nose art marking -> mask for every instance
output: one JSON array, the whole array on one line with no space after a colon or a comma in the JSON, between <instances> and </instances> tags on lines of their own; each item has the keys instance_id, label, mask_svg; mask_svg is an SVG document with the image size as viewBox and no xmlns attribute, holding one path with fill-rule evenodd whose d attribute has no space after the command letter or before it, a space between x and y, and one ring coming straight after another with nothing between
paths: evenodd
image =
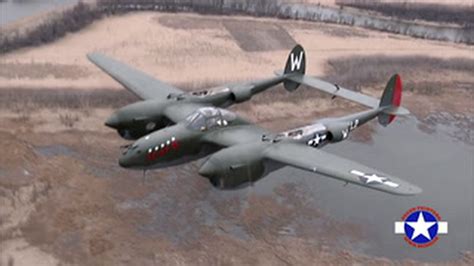
<instances>
[{"instance_id":1,"label":"nose art marking","mask_svg":"<svg viewBox=\"0 0 474 266\"><path fill-rule=\"evenodd\" d=\"M172 138L159 145L154 148L150 148L148 151L147 158L148 160L153 161L157 159L158 157L162 157L169 153L172 150L178 150L180 145L179 144L175 137L172 137Z\"/></svg>"}]
</instances>

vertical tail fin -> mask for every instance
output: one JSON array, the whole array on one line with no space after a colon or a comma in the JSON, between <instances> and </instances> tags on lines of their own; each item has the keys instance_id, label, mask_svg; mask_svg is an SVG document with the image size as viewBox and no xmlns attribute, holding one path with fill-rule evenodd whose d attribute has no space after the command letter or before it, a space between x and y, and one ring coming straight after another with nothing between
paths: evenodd
<instances>
[{"instance_id":1,"label":"vertical tail fin","mask_svg":"<svg viewBox=\"0 0 474 266\"><path fill-rule=\"evenodd\" d=\"M291 51L288 57L285 67L284 71L284 75L290 74L294 73L305 74L305 67L306 63L305 56L305 52L302 46L298 44ZM285 89L289 91L293 91L297 89L298 88L300 84L296 82L289 80L285 80L283 84L284 84Z\"/></svg>"},{"instance_id":2,"label":"vertical tail fin","mask_svg":"<svg viewBox=\"0 0 474 266\"><path fill-rule=\"evenodd\" d=\"M401 115L410 113L405 108L399 107L401 103L402 93L402 82L400 77L397 73L390 78L387 84L380 101L379 107L384 108L381 114L378 115L378 120L381 125L386 126L394 120L396 115ZM386 109L385 107L390 107Z\"/></svg>"}]
</instances>

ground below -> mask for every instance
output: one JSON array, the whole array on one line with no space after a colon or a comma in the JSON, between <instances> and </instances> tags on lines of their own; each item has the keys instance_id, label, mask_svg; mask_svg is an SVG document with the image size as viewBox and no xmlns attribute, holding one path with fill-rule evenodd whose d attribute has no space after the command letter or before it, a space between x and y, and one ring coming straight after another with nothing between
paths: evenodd
<instances>
[{"instance_id":1,"label":"ground below","mask_svg":"<svg viewBox=\"0 0 474 266\"><path fill-rule=\"evenodd\" d=\"M121 90L120 86L88 62L85 57L88 52L99 51L142 69L170 83L189 89L225 82L266 77L282 67L289 49L297 42L307 49L308 73L342 80L343 85L357 77L363 92L378 96L389 76L379 69L401 72L407 85L403 102L423 124L424 130L433 132L438 124L461 123L462 132L454 132L452 138L472 146L473 106L472 48L468 46L421 40L345 27L312 23L238 17L211 17L186 14L174 15L145 12L112 17L97 22L85 29L49 45L21 50L0 57L0 142L3 152L0 158L0 265L118 265L123 264L156 265L177 264L228 265L386 264L401 263L418 266L417 261L405 260L397 261L369 256L349 249L345 243L361 242L367 234L355 224L337 220L308 202L314 198L299 185L291 182L278 185L267 195L250 189L232 192L223 192L213 189L209 182L196 174L199 162L149 173L145 181L140 173L118 168L119 146L127 143L102 125L117 106L135 100L132 96ZM277 88L256 97L250 102L233 108L238 113L270 129L277 131L301 125L320 117L347 113L359 108L339 99L333 100L305 87L291 94ZM358 141L369 142L374 125L367 125L352 137ZM448 264L473 264L472 254L468 252ZM339 67L345 61L359 63L342 72ZM367 84L371 73L378 77ZM407 60L422 55L418 61ZM363 73L353 70L369 69Z\"/></svg>"}]
</instances>

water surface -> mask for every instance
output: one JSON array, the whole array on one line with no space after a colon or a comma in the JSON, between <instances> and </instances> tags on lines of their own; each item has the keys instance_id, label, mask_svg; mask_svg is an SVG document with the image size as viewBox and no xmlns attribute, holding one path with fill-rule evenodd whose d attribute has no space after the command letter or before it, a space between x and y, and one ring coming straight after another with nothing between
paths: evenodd
<instances>
[{"instance_id":1,"label":"water surface","mask_svg":"<svg viewBox=\"0 0 474 266\"><path fill-rule=\"evenodd\" d=\"M474 250L473 241L474 224L473 211L474 201L473 197L474 185L474 147L458 140L440 130L432 134L425 133L419 130L418 126L420 122L413 118L397 121L387 128L377 127L372 144L348 141L325 147L326 151L351 159L407 180L423 188L423 194L409 197L399 197L353 185L344 186L342 182L288 167L274 173L256 184L254 188L262 193L270 193L276 185L287 182L294 182L314 195L310 202L338 221L355 223L362 229L364 238L361 242L350 245L354 250L369 254L396 259L410 258L425 261L451 260L459 257L461 251ZM401 216L409 209L420 205L431 207L438 211L442 219L449 222L449 234L440 236L439 241L433 246L423 249L412 248L403 240L403 236L394 234L394 221L400 220ZM342 233L341 240L345 237Z\"/></svg>"},{"instance_id":2,"label":"water surface","mask_svg":"<svg viewBox=\"0 0 474 266\"><path fill-rule=\"evenodd\" d=\"M16 21L26 17L36 15L46 11L52 10L67 4L71 4L79 1L77 0L7 0L5 1L0 1L0 26L2 26Z\"/></svg>"}]
</instances>

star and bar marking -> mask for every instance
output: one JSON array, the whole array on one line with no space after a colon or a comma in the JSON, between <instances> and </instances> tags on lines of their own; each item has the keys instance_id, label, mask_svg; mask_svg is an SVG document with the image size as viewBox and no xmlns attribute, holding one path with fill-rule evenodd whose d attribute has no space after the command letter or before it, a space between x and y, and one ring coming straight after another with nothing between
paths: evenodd
<instances>
[{"instance_id":1,"label":"star and bar marking","mask_svg":"<svg viewBox=\"0 0 474 266\"><path fill-rule=\"evenodd\" d=\"M359 177L360 180L366 184L383 184L393 188L395 188L399 187L399 184L393 182L388 179L387 177L379 176L376 174L369 174L356 170L351 170L350 173L355 175Z\"/></svg>"}]
</instances>

